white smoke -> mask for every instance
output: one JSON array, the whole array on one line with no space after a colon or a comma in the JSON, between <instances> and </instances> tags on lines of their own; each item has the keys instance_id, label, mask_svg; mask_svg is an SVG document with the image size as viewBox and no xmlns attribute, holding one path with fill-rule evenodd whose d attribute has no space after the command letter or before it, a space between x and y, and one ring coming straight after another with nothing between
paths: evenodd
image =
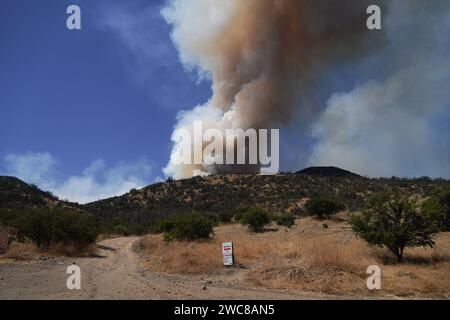
<instances>
[{"instance_id":1,"label":"white smoke","mask_svg":"<svg viewBox=\"0 0 450 320\"><path fill-rule=\"evenodd\" d=\"M172 38L179 50L181 60L187 69L197 71L200 77L211 79L213 95L210 101L180 115L175 129L191 130L192 120L203 120L207 127L213 127L221 130L241 128L267 129L288 124L299 107L304 118L320 110L310 110L301 101L307 97L318 81L318 75L334 65L348 63L359 60L381 43L383 32L369 33L365 27L365 12L371 1L365 0L319 1L295 0L172 0L162 13L167 22L173 26ZM181 147L175 140L171 159L164 172L176 178L186 178L207 170L202 166L176 165L173 160L179 158Z\"/></svg>"},{"instance_id":2,"label":"white smoke","mask_svg":"<svg viewBox=\"0 0 450 320\"><path fill-rule=\"evenodd\" d=\"M388 75L377 81L370 81L346 93L336 93L329 99L327 107L314 127L313 134L318 141L308 162L309 165L337 165L371 176L415 176L450 177L450 152L448 142L448 133L442 132L436 126L437 120L450 116L450 91L448 87L450 80L450 49L448 38L450 31L450 6L448 1L395 1L391 6L391 12L386 23L390 45L384 53L385 63L379 72Z\"/></svg>"}]
</instances>

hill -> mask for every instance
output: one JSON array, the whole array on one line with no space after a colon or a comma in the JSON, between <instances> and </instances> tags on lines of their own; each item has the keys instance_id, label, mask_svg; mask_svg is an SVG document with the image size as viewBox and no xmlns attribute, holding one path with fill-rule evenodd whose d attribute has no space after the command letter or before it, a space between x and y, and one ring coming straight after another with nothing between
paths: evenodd
<instances>
[{"instance_id":1,"label":"hill","mask_svg":"<svg viewBox=\"0 0 450 320\"><path fill-rule=\"evenodd\" d=\"M409 193L424 196L430 195L436 188L440 188L445 185L450 187L450 182L445 180L432 180L428 178L412 179L371 179L352 174L333 176L310 175L299 173L288 173L271 176L249 175L220 175L194 178L176 181L169 180L165 182L154 184L139 190L134 190L122 196L98 201L81 206L87 211L92 213L113 228L118 225L130 227L134 230L145 230L161 220L176 214L196 211L209 216L232 215L242 206L259 206L275 214L285 212L289 212L299 215L303 214L303 205L308 198L316 195L336 199L344 203L351 210L359 210L364 207L367 200L372 194L382 192L390 188L400 188Z\"/></svg>"},{"instance_id":2,"label":"hill","mask_svg":"<svg viewBox=\"0 0 450 320\"><path fill-rule=\"evenodd\" d=\"M71 207L77 207L77 204L61 201L55 196L49 192L43 191L33 184L29 184L15 177L4 176L0 176L0 208L5 209L17 209L19 210L29 208L38 208L62 206Z\"/></svg>"},{"instance_id":3,"label":"hill","mask_svg":"<svg viewBox=\"0 0 450 320\"><path fill-rule=\"evenodd\" d=\"M314 176L333 177L360 177L360 176L354 173L340 168L334 167L330 166L332 167L310 167L297 172L295 173L297 174L301 174Z\"/></svg>"},{"instance_id":4,"label":"hill","mask_svg":"<svg viewBox=\"0 0 450 320\"><path fill-rule=\"evenodd\" d=\"M234 215L239 208L247 206L259 206L275 214L290 212L297 215L302 215L304 202L312 196L321 196L341 201L351 210L359 210L363 208L367 200L372 194L381 192L391 188L400 188L409 193L428 197L435 189L450 185L450 181L439 179L434 181L428 178L412 179L386 178L378 179L369 179L338 168L310 168L296 173L287 173L270 176L252 175L219 175L204 177L197 177L178 181L170 180L148 186L140 190L133 190L127 194L82 205L62 201L53 195L13 177L0 177L0 208L17 209L63 206L67 208L77 208L96 216L106 231L121 233L139 233L149 231L160 221L174 215L196 211L208 216L217 218Z\"/></svg>"}]
</instances>

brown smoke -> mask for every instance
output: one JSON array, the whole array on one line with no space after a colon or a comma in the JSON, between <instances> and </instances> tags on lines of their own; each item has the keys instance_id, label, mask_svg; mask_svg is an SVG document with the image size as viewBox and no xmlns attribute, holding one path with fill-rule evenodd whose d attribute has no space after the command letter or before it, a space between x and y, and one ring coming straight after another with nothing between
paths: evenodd
<instances>
[{"instance_id":1,"label":"brown smoke","mask_svg":"<svg viewBox=\"0 0 450 320\"><path fill-rule=\"evenodd\" d=\"M180 116L177 128L189 128L194 119L207 121L210 126L223 130L227 128L270 128L287 124L292 118L295 110L306 119L318 111L301 104L316 87L319 76L337 64L353 63L370 53L382 42L383 32L370 32L366 27L366 10L373 0L225 0L172 0L169 6L162 11L167 21L173 25L173 39L180 51L180 55L184 65L198 69L199 73L212 79L213 96L208 103ZM200 166L174 167L171 161L165 170L167 174L179 178L193 176L194 170L207 171ZM180 150L175 144L172 156Z\"/></svg>"}]
</instances>

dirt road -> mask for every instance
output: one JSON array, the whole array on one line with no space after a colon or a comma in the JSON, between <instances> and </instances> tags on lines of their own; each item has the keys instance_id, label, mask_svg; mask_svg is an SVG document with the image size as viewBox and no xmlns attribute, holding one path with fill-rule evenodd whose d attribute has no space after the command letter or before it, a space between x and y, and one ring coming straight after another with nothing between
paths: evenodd
<instances>
[{"instance_id":1,"label":"dirt road","mask_svg":"<svg viewBox=\"0 0 450 320\"><path fill-rule=\"evenodd\" d=\"M309 299L315 297L305 293L247 288L239 285L232 285L219 281L189 276L173 276L146 271L141 264L140 258L132 249L132 244L139 238L133 237L114 238L100 242L100 252L99 257L91 258L58 258L27 263L14 263L0 264L0 299ZM74 263L81 268L81 290L68 290L66 286L67 276L66 271L67 267Z\"/></svg>"}]
</instances>

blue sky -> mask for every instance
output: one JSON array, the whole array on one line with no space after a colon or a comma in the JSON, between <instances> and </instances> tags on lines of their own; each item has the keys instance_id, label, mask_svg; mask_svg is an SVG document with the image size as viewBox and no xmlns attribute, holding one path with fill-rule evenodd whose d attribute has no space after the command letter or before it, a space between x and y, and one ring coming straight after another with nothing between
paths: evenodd
<instances>
[{"instance_id":1,"label":"blue sky","mask_svg":"<svg viewBox=\"0 0 450 320\"><path fill-rule=\"evenodd\" d=\"M54 161L51 175L53 179L60 180L79 175L95 161L103 160L108 168L123 163L132 165L138 162L146 162L151 168L151 173L140 178L147 183L163 176L161 169L167 163L171 148L170 137L177 111L205 101L210 95L210 85L205 82L198 84L195 75L185 72L178 60L178 53L170 40L169 27L159 15L159 9L164 1L154 1L144 9L154 12L152 20L140 21L141 25L122 26L129 34L125 35L110 25L110 19L115 19L122 14L139 14L147 1L76 1L82 10L82 31L69 31L66 27L66 8L72 1L3 0L0 4L0 120L0 159L8 155L24 155L37 152L36 161L42 161L42 154L50 154ZM145 38L139 39L140 47L133 48L128 45L134 31L138 37L145 27Z\"/></svg>"},{"instance_id":2,"label":"blue sky","mask_svg":"<svg viewBox=\"0 0 450 320\"><path fill-rule=\"evenodd\" d=\"M0 174L13 175L51 191L64 199L85 202L120 194L165 178L162 170L169 161L172 145L170 139L179 111L192 108L207 101L211 96L211 82L206 78L199 82L197 70L188 71L180 62L178 49L171 40L171 28L160 14L161 8L173 0L83 0L69 1L1 0L0 6ZM307 165L334 165L372 176L441 176L450 178L450 95L446 87L450 80L450 4L437 0L440 7L429 4L416 12L404 10L405 3L396 2L387 21L387 45L357 64L347 66L335 65L326 72L310 101L317 107L317 116L308 127L302 127L298 118L281 130L281 170L298 170ZM66 8L71 4L80 5L82 12L82 31L69 31L66 27Z\"/></svg>"}]
</instances>

